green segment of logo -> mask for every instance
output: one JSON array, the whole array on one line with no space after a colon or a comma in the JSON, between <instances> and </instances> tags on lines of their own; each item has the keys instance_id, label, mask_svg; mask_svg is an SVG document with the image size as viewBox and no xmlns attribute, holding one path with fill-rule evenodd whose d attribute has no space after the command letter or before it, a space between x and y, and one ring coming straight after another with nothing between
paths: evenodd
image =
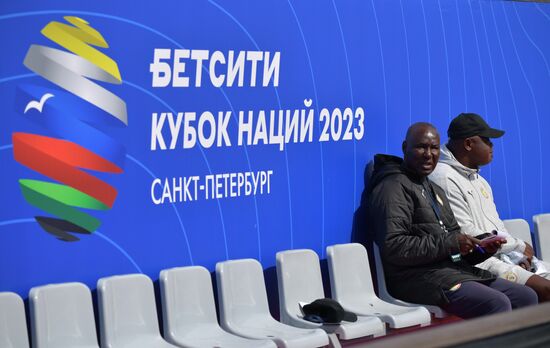
<instances>
[{"instance_id":1,"label":"green segment of logo","mask_svg":"<svg viewBox=\"0 0 550 348\"><path fill-rule=\"evenodd\" d=\"M22 179L19 182L24 197L30 204L53 215L57 216L85 229L91 232L96 230L100 224L99 220L72 207L76 207L97 210L109 210L107 206L94 198L84 193L69 186L36 180Z\"/></svg>"}]
</instances>

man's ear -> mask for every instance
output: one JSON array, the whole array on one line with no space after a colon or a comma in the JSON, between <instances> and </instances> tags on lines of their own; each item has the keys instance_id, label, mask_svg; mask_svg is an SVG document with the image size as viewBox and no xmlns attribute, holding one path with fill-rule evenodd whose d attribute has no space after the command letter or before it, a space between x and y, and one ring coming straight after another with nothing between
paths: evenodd
<instances>
[{"instance_id":1,"label":"man's ear","mask_svg":"<svg viewBox=\"0 0 550 348\"><path fill-rule=\"evenodd\" d=\"M406 139L405 141L403 141L402 145L402 149L403 155L405 154L407 145Z\"/></svg>"},{"instance_id":2,"label":"man's ear","mask_svg":"<svg viewBox=\"0 0 550 348\"><path fill-rule=\"evenodd\" d=\"M465 138L463 142L463 146L466 151L471 151L474 143L472 138Z\"/></svg>"}]
</instances>

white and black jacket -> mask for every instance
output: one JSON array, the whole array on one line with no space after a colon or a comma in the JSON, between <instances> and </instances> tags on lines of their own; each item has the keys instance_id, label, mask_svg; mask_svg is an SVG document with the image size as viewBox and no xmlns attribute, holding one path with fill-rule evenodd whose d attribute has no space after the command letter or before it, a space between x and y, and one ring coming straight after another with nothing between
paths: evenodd
<instances>
[{"instance_id":1,"label":"white and black jacket","mask_svg":"<svg viewBox=\"0 0 550 348\"><path fill-rule=\"evenodd\" d=\"M496 209L492 190L488 182L479 174L479 170L469 168L461 164L454 156L447 147L443 145L438 165L429 178L443 189L449 201L455 217L463 232L472 236L477 236L494 230L508 233ZM479 264L478 267L489 270L500 275L499 265L501 261L497 259L498 254L513 251L524 253L525 243L521 240L508 235L506 244L502 245L496 255Z\"/></svg>"}]
</instances>

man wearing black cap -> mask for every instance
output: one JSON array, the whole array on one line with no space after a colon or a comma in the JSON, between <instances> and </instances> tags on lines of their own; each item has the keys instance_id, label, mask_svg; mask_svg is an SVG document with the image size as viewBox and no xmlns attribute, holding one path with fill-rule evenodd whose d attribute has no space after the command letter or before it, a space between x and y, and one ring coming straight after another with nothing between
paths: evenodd
<instances>
[{"instance_id":1,"label":"man wearing black cap","mask_svg":"<svg viewBox=\"0 0 550 348\"><path fill-rule=\"evenodd\" d=\"M429 178L444 189L454 214L463 232L472 236L478 236L495 231L505 237L507 241L494 256L477 265L503 278L519 284L524 284L532 288L536 291L541 302L550 300L550 265L536 259L533 255L533 248L527 243L509 235L497 212L491 188L488 182L479 175L479 168L491 162L493 158L493 144L490 139L502 137L504 131L492 128L478 114L468 113L462 113L452 120L448 129L449 140L447 145L442 146L439 164ZM530 271L534 269L538 274Z\"/></svg>"}]
</instances>

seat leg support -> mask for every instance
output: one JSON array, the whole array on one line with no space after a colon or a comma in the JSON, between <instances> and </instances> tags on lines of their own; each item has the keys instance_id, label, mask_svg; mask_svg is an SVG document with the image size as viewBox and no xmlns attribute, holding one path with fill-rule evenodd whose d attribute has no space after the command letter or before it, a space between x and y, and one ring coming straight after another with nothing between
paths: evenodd
<instances>
[{"instance_id":1,"label":"seat leg support","mask_svg":"<svg viewBox=\"0 0 550 348\"><path fill-rule=\"evenodd\" d=\"M329 343L328 347L333 348L340 348L342 347L340 343L336 334L334 333L330 333L329 335L328 333Z\"/></svg>"}]
</instances>

